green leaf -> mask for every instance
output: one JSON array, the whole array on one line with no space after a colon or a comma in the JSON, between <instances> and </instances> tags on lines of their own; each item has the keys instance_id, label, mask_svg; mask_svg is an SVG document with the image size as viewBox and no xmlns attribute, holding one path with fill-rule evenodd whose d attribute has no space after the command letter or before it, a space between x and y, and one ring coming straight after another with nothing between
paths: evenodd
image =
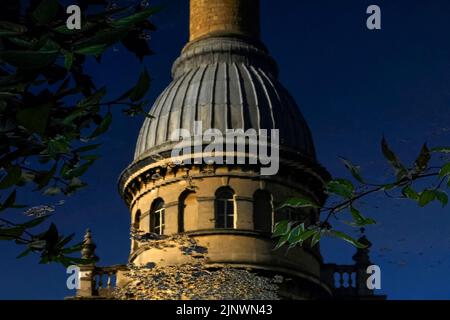
<instances>
[{"instance_id":1,"label":"green leaf","mask_svg":"<svg viewBox=\"0 0 450 320\"><path fill-rule=\"evenodd\" d=\"M100 44L102 45L94 45L87 47L76 49L74 52L78 54L85 55L90 55L97 56L101 55L106 48L107 46L104 44Z\"/></svg>"},{"instance_id":2,"label":"green leaf","mask_svg":"<svg viewBox=\"0 0 450 320\"><path fill-rule=\"evenodd\" d=\"M281 236L278 241L276 246L275 246L274 250L276 250L280 248L288 242L289 234L289 233L286 234Z\"/></svg>"},{"instance_id":3,"label":"green leaf","mask_svg":"<svg viewBox=\"0 0 450 320\"><path fill-rule=\"evenodd\" d=\"M16 199L16 190L14 190L8 197L2 205L2 209L8 208L12 207L15 203Z\"/></svg>"},{"instance_id":4,"label":"green leaf","mask_svg":"<svg viewBox=\"0 0 450 320\"><path fill-rule=\"evenodd\" d=\"M158 7L153 7L138 12L129 16L122 18L117 20L112 23L112 26L117 27L126 27L140 23L146 20L152 15L158 12L162 8Z\"/></svg>"},{"instance_id":5,"label":"green leaf","mask_svg":"<svg viewBox=\"0 0 450 320\"><path fill-rule=\"evenodd\" d=\"M73 64L74 58L74 54L71 52L64 54L65 60L64 65L67 70L70 70Z\"/></svg>"},{"instance_id":6,"label":"green leaf","mask_svg":"<svg viewBox=\"0 0 450 320\"><path fill-rule=\"evenodd\" d=\"M39 264L47 264L51 262L51 260L49 256L45 255L41 255L41 260L40 258Z\"/></svg>"},{"instance_id":7,"label":"green leaf","mask_svg":"<svg viewBox=\"0 0 450 320\"><path fill-rule=\"evenodd\" d=\"M101 146L101 144L94 144L90 145L78 148L72 151L75 153L81 153L94 150Z\"/></svg>"},{"instance_id":8,"label":"green leaf","mask_svg":"<svg viewBox=\"0 0 450 320\"><path fill-rule=\"evenodd\" d=\"M27 27L22 25L6 21L0 21L0 30L4 30L13 31L19 33L23 33L27 31Z\"/></svg>"},{"instance_id":9,"label":"green leaf","mask_svg":"<svg viewBox=\"0 0 450 320\"><path fill-rule=\"evenodd\" d=\"M355 225L360 227L363 226L374 224L376 224L376 221L373 219L364 217L360 212L360 211L353 207L350 207L350 212L355 222Z\"/></svg>"},{"instance_id":10,"label":"green leaf","mask_svg":"<svg viewBox=\"0 0 450 320\"><path fill-rule=\"evenodd\" d=\"M406 197L413 200L419 200L420 195L416 191L411 188L413 187L409 186L409 185L402 189L402 194Z\"/></svg>"},{"instance_id":11,"label":"green leaf","mask_svg":"<svg viewBox=\"0 0 450 320\"><path fill-rule=\"evenodd\" d=\"M103 87L97 91L93 94L87 97L78 103L78 107L82 108L88 106L97 105L101 102L102 98L106 95L107 91L105 87Z\"/></svg>"},{"instance_id":12,"label":"green leaf","mask_svg":"<svg viewBox=\"0 0 450 320\"><path fill-rule=\"evenodd\" d=\"M341 160L344 164L345 167L349 170L352 175L358 182L363 183L365 182L360 174L360 167L358 166L353 165L350 161L343 158L341 158Z\"/></svg>"},{"instance_id":13,"label":"green leaf","mask_svg":"<svg viewBox=\"0 0 450 320\"><path fill-rule=\"evenodd\" d=\"M305 208L310 207L315 208L319 208L319 206L317 205L309 199L305 198L292 198L287 200L278 207L277 210L279 210L283 209L287 207L294 208Z\"/></svg>"},{"instance_id":14,"label":"green leaf","mask_svg":"<svg viewBox=\"0 0 450 320\"><path fill-rule=\"evenodd\" d=\"M57 42L50 38L41 38L46 40L42 44L42 45L39 49L39 51L57 51L59 54L61 47Z\"/></svg>"},{"instance_id":15,"label":"green leaf","mask_svg":"<svg viewBox=\"0 0 450 320\"><path fill-rule=\"evenodd\" d=\"M55 224L53 223L52 223L49 228L43 235L41 239L41 240L45 240L47 243L47 247L49 248L53 248L57 245L59 238L58 230L57 229Z\"/></svg>"},{"instance_id":16,"label":"green leaf","mask_svg":"<svg viewBox=\"0 0 450 320\"><path fill-rule=\"evenodd\" d=\"M125 38L129 32L129 28L116 28L110 29L102 30L98 32L93 36L87 39L85 39L80 42L75 43L76 48L86 47L90 47L95 45L99 45L108 46L113 44L119 42Z\"/></svg>"},{"instance_id":17,"label":"green leaf","mask_svg":"<svg viewBox=\"0 0 450 320\"><path fill-rule=\"evenodd\" d=\"M12 31L2 30L0 30L0 37L10 37L20 35L20 33Z\"/></svg>"},{"instance_id":18,"label":"green leaf","mask_svg":"<svg viewBox=\"0 0 450 320\"><path fill-rule=\"evenodd\" d=\"M61 188L57 187L49 187L51 188L47 188L43 193L44 195L53 196L57 195L62 193L62 192Z\"/></svg>"},{"instance_id":19,"label":"green leaf","mask_svg":"<svg viewBox=\"0 0 450 320\"><path fill-rule=\"evenodd\" d=\"M85 110L76 108L62 121L63 124L67 126L73 126L74 124L73 122L77 119L85 116L89 114L89 112ZM80 103L85 100L83 100L79 102L80 105ZM84 106L78 106L81 107L86 107Z\"/></svg>"},{"instance_id":20,"label":"green leaf","mask_svg":"<svg viewBox=\"0 0 450 320\"><path fill-rule=\"evenodd\" d=\"M37 250L41 250L45 248L47 244L48 243L44 240L38 240L34 241L28 245L31 249Z\"/></svg>"},{"instance_id":21,"label":"green leaf","mask_svg":"<svg viewBox=\"0 0 450 320\"><path fill-rule=\"evenodd\" d=\"M150 86L150 78L147 69L145 69L140 76L140 77L137 84L132 90L129 96L130 99L135 102L141 100L145 95L148 91Z\"/></svg>"},{"instance_id":22,"label":"green leaf","mask_svg":"<svg viewBox=\"0 0 450 320\"><path fill-rule=\"evenodd\" d=\"M89 138L93 138L98 136L102 134L108 130L112 122L112 113L110 112L108 112L100 124L95 130L89 137Z\"/></svg>"},{"instance_id":23,"label":"green leaf","mask_svg":"<svg viewBox=\"0 0 450 320\"><path fill-rule=\"evenodd\" d=\"M295 244L299 241L297 239L299 238L301 234L305 232L305 230L304 223L301 224L293 228L289 233L288 239L287 242L289 242L291 244Z\"/></svg>"},{"instance_id":24,"label":"green leaf","mask_svg":"<svg viewBox=\"0 0 450 320\"><path fill-rule=\"evenodd\" d=\"M66 194L71 194L78 190L78 189L82 188L86 186L86 183L83 183L76 175L71 181L67 188L66 189ZM86 170L89 168L87 167L84 169ZM77 174L77 173L78 172L74 173Z\"/></svg>"},{"instance_id":25,"label":"green leaf","mask_svg":"<svg viewBox=\"0 0 450 320\"><path fill-rule=\"evenodd\" d=\"M65 174L71 177L79 177L83 175L89 168L93 163L93 161L89 161L85 163L76 167Z\"/></svg>"},{"instance_id":26,"label":"green leaf","mask_svg":"<svg viewBox=\"0 0 450 320\"><path fill-rule=\"evenodd\" d=\"M322 232L321 230L320 230L316 232L312 238L311 243L311 245L309 246L313 247L319 242L321 238Z\"/></svg>"},{"instance_id":27,"label":"green leaf","mask_svg":"<svg viewBox=\"0 0 450 320\"><path fill-rule=\"evenodd\" d=\"M31 248L27 248L27 249L17 256L16 259L18 259L22 258L26 256L30 253L31 253L33 249Z\"/></svg>"},{"instance_id":28,"label":"green leaf","mask_svg":"<svg viewBox=\"0 0 450 320\"><path fill-rule=\"evenodd\" d=\"M5 189L10 187L18 183L21 177L22 173L21 169L17 166L12 166L7 172L7 173L6 177L1 180L0 183L0 189Z\"/></svg>"},{"instance_id":29,"label":"green leaf","mask_svg":"<svg viewBox=\"0 0 450 320\"><path fill-rule=\"evenodd\" d=\"M24 228L20 227L13 227L11 228L3 228L5 229L0 228L0 240L13 240L19 238L20 238L24 231Z\"/></svg>"},{"instance_id":30,"label":"green leaf","mask_svg":"<svg viewBox=\"0 0 450 320\"><path fill-rule=\"evenodd\" d=\"M98 24L85 20L87 19L82 19L81 24L81 30L75 29L69 29L67 28L67 24L65 23L53 29L56 32L67 35L70 35L78 33L82 33L91 29L97 26L98 26Z\"/></svg>"},{"instance_id":31,"label":"green leaf","mask_svg":"<svg viewBox=\"0 0 450 320\"><path fill-rule=\"evenodd\" d=\"M97 160L102 156L98 155L90 154L88 155L82 155L80 158L80 159L85 160L89 162L90 161L92 162Z\"/></svg>"},{"instance_id":32,"label":"green leaf","mask_svg":"<svg viewBox=\"0 0 450 320\"><path fill-rule=\"evenodd\" d=\"M444 207L448 204L449 198L446 192L445 191L437 190L435 192L436 198L440 203L441 201L442 207Z\"/></svg>"},{"instance_id":33,"label":"green leaf","mask_svg":"<svg viewBox=\"0 0 450 320\"><path fill-rule=\"evenodd\" d=\"M38 189L40 190L47 186L51 180L54 176L57 168L57 164L55 163L49 171L44 171L37 173L34 179L34 182L38 185Z\"/></svg>"},{"instance_id":34,"label":"green leaf","mask_svg":"<svg viewBox=\"0 0 450 320\"><path fill-rule=\"evenodd\" d=\"M428 204L436 199L436 192L433 190L426 189L420 194L419 199L419 206L422 207L426 206Z\"/></svg>"},{"instance_id":35,"label":"green leaf","mask_svg":"<svg viewBox=\"0 0 450 320\"><path fill-rule=\"evenodd\" d=\"M46 215L48 216L39 217L19 225L21 227L25 229L28 229L33 228L43 223L51 215Z\"/></svg>"},{"instance_id":36,"label":"green leaf","mask_svg":"<svg viewBox=\"0 0 450 320\"><path fill-rule=\"evenodd\" d=\"M56 15L58 11L59 7L58 0L42 0L40 3L32 13L32 16L34 20L38 23L42 25L49 23Z\"/></svg>"},{"instance_id":37,"label":"green leaf","mask_svg":"<svg viewBox=\"0 0 450 320\"><path fill-rule=\"evenodd\" d=\"M395 170L396 173L398 177L398 179L401 179L404 175L408 174L406 169L395 154L389 147L387 142L385 138L383 137L381 145L383 154L388 161Z\"/></svg>"},{"instance_id":38,"label":"green leaf","mask_svg":"<svg viewBox=\"0 0 450 320\"><path fill-rule=\"evenodd\" d=\"M424 144L418 157L415 162L415 167L417 172L423 172L428 166L428 164L431 158L430 150L428 148L426 144Z\"/></svg>"},{"instance_id":39,"label":"green leaf","mask_svg":"<svg viewBox=\"0 0 450 320\"><path fill-rule=\"evenodd\" d=\"M65 153L69 151L69 149L70 145L65 136L58 135L56 138L52 139L48 142L47 150L49 155L51 158L55 158L57 155Z\"/></svg>"},{"instance_id":40,"label":"green leaf","mask_svg":"<svg viewBox=\"0 0 450 320\"><path fill-rule=\"evenodd\" d=\"M354 192L354 188L353 184L349 181L344 179L337 179L335 180L331 180L327 185L327 189L328 193L332 193L341 196L345 198L350 198L353 196Z\"/></svg>"},{"instance_id":41,"label":"green leaf","mask_svg":"<svg viewBox=\"0 0 450 320\"><path fill-rule=\"evenodd\" d=\"M439 173L439 176L442 177L449 176L450 174L450 163L448 163L444 165L441 169Z\"/></svg>"},{"instance_id":42,"label":"green leaf","mask_svg":"<svg viewBox=\"0 0 450 320\"><path fill-rule=\"evenodd\" d=\"M133 105L129 105L128 108L122 109L122 113L123 112L127 115L132 117L137 115L141 115L145 117L150 119L155 118L143 110L144 106L148 105L148 100L144 100L134 104ZM128 95L129 94L125 94L124 97L127 97Z\"/></svg>"},{"instance_id":43,"label":"green leaf","mask_svg":"<svg viewBox=\"0 0 450 320\"><path fill-rule=\"evenodd\" d=\"M75 236L75 234L73 233L68 236L62 239L58 244L59 247L62 248L71 241L72 241L72 240Z\"/></svg>"},{"instance_id":44,"label":"green leaf","mask_svg":"<svg viewBox=\"0 0 450 320\"><path fill-rule=\"evenodd\" d=\"M383 185L383 189L381 190L385 190L388 191L393 189L398 186L394 183L390 184L387 184Z\"/></svg>"},{"instance_id":45,"label":"green leaf","mask_svg":"<svg viewBox=\"0 0 450 320\"><path fill-rule=\"evenodd\" d=\"M277 222L275 225L274 231L272 236L273 238L285 235L289 233L291 229L292 225L293 224L289 221L287 220L284 220Z\"/></svg>"},{"instance_id":46,"label":"green leaf","mask_svg":"<svg viewBox=\"0 0 450 320\"><path fill-rule=\"evenodd\" d=\"M41 105L28 107L19 111L16 116L19 124L27 129L31 131L39 134L44 135L46 130L50 111L52 105L50 103L46 103Z\"/></svg>"},{"instance_id":47,"label":"green leaf","mask_svg":"<svg viewBox=\"0 0 450 320\"><path fill-rule=\"evenodd\" d=\"M366 248L367 246L354 239L348 235L342 232L332 230L328 233L332 236L336 237L345 241L348 242L354 246L358 248Z\"/></svg>"},{"instance_id":48,"label":"green leaf","mask_svg":"<svg viewBox=\"0 0 450 320\"><path fill-rule=\"evenodd\" d=\"M438 153L450 153L450 147L436 147L431 149L431 152Z\"/></svg>"},{"instance_id":49,"label":"green leaf","mask_svg":"<svg viewBox=\"0 0 450 320\"><path fill-rule=\"evenodd\" d=\"M22 25L9 22L5 21L0 21L0 37L9 37L19 35L27 31L26 27ZM8 39L11 41L12 38Z\"/></svg>"},{"instance_id":50,"label":"green leaf","mask_svg":"<svg viewBox=\"0 0 450 320\"><path fill-rule=\"evenodd\" d=\"M62 165L60 171L60 175L63 179L67 179L71 178L71 172L74 168L74 166L66 163Z\"/></svg>"},{"instance_id":51,"label":"green leaf","mask_svg":"<svg viewBox=\"0 0 450 320\"><path fill-rule=\"evenodd\" d=\"M64 248L60 251L64 254L68 254L81 251L82 250L82 246L83 242L80 242L80 243L73 245L69 247Z\"/></svg>"},{"instance_id":52,"label":"green leaf","mask_svg":"<svg viewBox=\"0 0 450 320\"><path fill-rule=\"evenodd\" d=\"M24 69L41 69L47 67L53 63L58 56L58 52L52 50L50 51L6 51L0 52L0 59L13 66Z\"/></svg>"},{"instance_id":53,"label":"green leaf","mask_svg":"<svg viewBox=\"0 0 450 320\"><path fill-rule=\"evenodd\" d=\"M302 233L298 235L298 236L288 240L291 245L297 244L301 244L308 239L313 236L317 233L317 230L307 230Z\"/></svg>"},{"instance_id":54,"label":"green leaf","mask_svg":"<svg viewBox=\"0 0 450 320\"><path fill-rule=\"evenodd\" d=\"M29 42L21 38L17 37L11 37L7 39L16 45L24 48L28 48L29 49L33 47L33 43L31 42Z\"/></svg>"}]
</instances>

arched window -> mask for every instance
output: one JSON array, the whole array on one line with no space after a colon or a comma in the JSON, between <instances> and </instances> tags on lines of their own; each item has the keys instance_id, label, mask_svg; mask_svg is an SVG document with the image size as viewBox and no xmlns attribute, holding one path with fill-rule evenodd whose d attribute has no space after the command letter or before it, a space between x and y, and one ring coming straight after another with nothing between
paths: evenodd
<instances>
[{"instance_id":1,"label":"arched window","mask_svg":"<svg viewBox=\"0 0 450 320\"><path fill-rule=\"evenodd\" d=\"M186 204L185 205L185 200L188 195L188 193L184 192L180 195L178 203L178 233L182 233L185 231L184 220L184 215Z\"/></svg>"},{"instance_id":2,"label":"arched window","mask_svg":"<svg viewBox=\"0 0 450 320\"><path fill-rule=\"evenodd\" d=\"M138 210L135 215L133 223L133 227L134 231L136 231L140 230L141 215L141 211L139 210ZM139 245L138 241L135 239L134 238L132 242L133 246L133 250L134 250L138 249Z\"/></svg>"},{"instance_id":3,"label":"arched window","mask_svg":"<svg viewBox=\"0 0 450 320\"><path fill-rule=\"evenodd\" d=\"M253 200L253 215L254 229L258 231L267 232L272 232L273 217L273 213L272 198L270 193L264 190L258 190L254 193Z\"/></svg>"},{"instance_id":4,"label":"arched window","mask_svg":"<svg viewBox=\"0 0 450 320\"><path fill-rule=\"evenodd\" d=\"M136 213L134 221L133 226L135 230L140 230L141 211L139 209Z\"/></svg>"},{"instance_id":5,"label":"arched window","mask_svg":"<svg viewBox=\"0 0 450 320\"><path fill-rule=\"evenodd\" d=\"M215 224L216 228L234 228L235 205L234 202L234 193L229 187L225 187L217 190L215 197Z\"/></svg>"},{"instance_id":6,"label":"arched window","mask_svg":"<svg viewBox=\"0 0 450 320\"><path fill-rule=\"evenodd\" d=\"M157 234L161 235L164 234L165 213L164 202L163 200L159 198L154 201L152 205L150 217L150 231Z\"/></svg>"},{"instance_id":7,"label":"arched window","mask_svg":"<svg viewBox=\"0 0 450 320\"><path fill-rule=\"evenodd\" d=\"M197 196L195 192L190 190L186 190L179 195L178 208L178 232L181 233L198 229L197 221L198 213L198 205Z\"/></svg>"}]
</instances>

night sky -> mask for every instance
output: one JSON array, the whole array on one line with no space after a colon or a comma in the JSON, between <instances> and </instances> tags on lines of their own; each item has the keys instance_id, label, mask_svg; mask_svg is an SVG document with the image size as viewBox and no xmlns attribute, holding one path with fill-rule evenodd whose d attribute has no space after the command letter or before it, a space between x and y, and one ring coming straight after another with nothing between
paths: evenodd
<instances>
[{"instance_id":1,"label":"night sky","mask_svg":"<svg viewBox=\"0 0 450 320\"><path fill-rule=\"evenodd\" d=\"M396 0L382 1L290 0L276 1L262 0L262 38L279 65L281 82L290 90L312 130L319 160L334 176L349 177L338 157L345 157L362 166L363 174L376 182L385 182L391 172L380 152L380 141L383 134L404 161L413 161L425 141L431 146L450 144L450 0ZM393 299L450 299L450 210L434 203L424 209L411 202L378 196L365 200L359 207L364 214L378 220L378 225L368 227L367 234L373 244L371 260L382 268L382 293ZM89 187L67 199L63 206L58 206L54 221L64 233L76 232L80 241L87 227L92 229L101 265L126 263L130 248L129 233L129 211L117 193L117 179L120 173L132 160L135 144L143 117L127 118L117 109L111 131L102 138L101 156L86 176ZM18 260L14 258L24 249L7 242L0 242L0 299L61 299L75 293L67 290L65 269L58 265L39 265L37 255ZM159 30L152 35L151 44L156 54L145 60L153 79L150 97L152 102L169 82L171 65L188 39L188 0L183 0L152 1L169 5L153 19ZM99 85L106 85L110 94L115 97L134 84L143 66L120 45L104 54L102 65L92 60L88 67ZM334 239L322 241L322 253L326 262L349 263L355 250L351 245ZM382 9L382 31L369 31L366 27L366 7L377 3ZM59 198L43 198L36 194L28 194L17 202L36 205L57 203ZM359 232L338 221L335 226L357 237Z\"/></svg>"}]
</instances>

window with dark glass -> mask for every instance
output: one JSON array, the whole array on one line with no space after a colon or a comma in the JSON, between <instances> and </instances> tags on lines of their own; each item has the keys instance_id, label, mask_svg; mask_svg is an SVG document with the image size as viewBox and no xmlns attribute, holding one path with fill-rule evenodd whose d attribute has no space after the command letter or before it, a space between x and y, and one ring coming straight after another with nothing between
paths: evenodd
<instances>
[{"instance_id":1,"label":"window with dark glass","mask_svg":"<svg viewBox=\"0 0 450 320\"><path fill-rule=\"evenodd\" d=\"M272 232L273 216L273 210L271 194L269 192L262 190L257 190L253 197L253 215L254 229L258 231L267 232Z\"/></svg>"},{"instance_id":2,"label":"window with dark glass","mask_svg":"<svg viewBox=\"0 0 450 320\"><path fill-rule=\"evenodd\" d=\"M150 220L151 224L151 226L150 231L154 233L162 235L164 232L165 216L165 212L164 203L161 199L157 199L154 203L152 207Z\"/></svg>"},{"instance_id":3,"label":"window with dark glass","mask_svg":"<svg viewBox=\"0 0 450 320\"><path fill-rule=\"evenodd\" d=\"M140 226L141 212L139 209L136 213L134 222L133 226L135 230L140 230Z\"/></svg>"},{"instance_id":4,"label":"window with dark glass","mask_svg":"<svg viewBox=\"0 0 450 320\"><path fill-rule=\"evenodd\" d=\"M234 228L234 219L235 211L234 198L234 194L232 190L228 188L221 188L216 192L215 207L215 222L216 228Z\"/></svg>"}]
</instances>

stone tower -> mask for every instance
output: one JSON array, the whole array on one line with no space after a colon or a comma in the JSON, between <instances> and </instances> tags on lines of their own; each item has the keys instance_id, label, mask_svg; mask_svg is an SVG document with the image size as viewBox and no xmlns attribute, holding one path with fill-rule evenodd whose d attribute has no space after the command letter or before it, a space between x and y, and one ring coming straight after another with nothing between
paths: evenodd
<instances>
[{"instance_id":1,"label":"stone tower","mask_svg":"<svg viewBox=\"0 0 450 320\"><path fill-rule=\"evenodd\" d=\"M289 299L385 299L367 288L367 268L372 264L369 258L369 247L357 250L351 265L324 264L318 246L275 250L271 234L277 220L290 219L312 224L318 220L318 212L314 209L280 211L275 209L285 200L297 196L306 196L322 204L326 198L322 191L330 175L316 160L311 133L294 100L277 79L277 66L260 40L259 0L190 0L190 39L172 68L173 80L157 99L142 127L137 142L134 160L122 173L119 180L119 189L131 212L130 226L145 236L132 239L129 264L101 267L94 263L80 266L80 286L75 299L99 299L117 297L116 293L132 282L130 275L142 276L146 269L161 271L174 270L178 273L200 257L210 270L250 271L262 275L282 275L285 280L280 286L278 296ZM217 140L213 155L216 161L210 162L201 157L212 142L207 132L225 133L231 130L241 133L231 139ZM163 238L180 239L205 250L199 255L185 254L193 247L159 246ZM272 160L277 159L279 170L274 174L262 174L262 170L267 164L259 151L265 148L271 150ZM95 257L95 245L89 230L83 244L83 257ZM179 129L183 129L183 153L172 153L179 145ZM362 230L361 242L370 245ZM197 277L191 287L198 291ZM246 137L247 132L253 132L256 136ZM252 147L257 140L257 153ZM152 284L146 282L144 292ZM276 136L268 134L278 129ZM209 282L203 285L209 290Z\"/></svg>"},{"instance_id":2,"label":"stone tower","mask_svg":"<svg viewBox=\"0 0 450 320\"><path fill-rule=\"evenodd\" d=\"M274 251L274 242L271 238L271 232L276 221L283 218L302 219L308 224L316 221L318 214L314 210L275 212L277 205L290 197L305 195L323 203L325 196L320 192L329 175L316 161L314 147L310 131L293 98L277 79L277 66L260 40L259 0L190 0L190 39L172 68L173 81L157 99L142 127L138 138L134 160L120 176L119 189L131 212L131 224L142 231L168 235L182 233L190 236L207 249L209 263L287 275L294 280L284 290L283 295L292 298L316 298L329 295L329 290L320 278L322 259L318 249L298 248L288 251L282 249ZM170 153L177 142L170 140L173 133L181 127L194 135L196 121L201 123L202 130L217 129L223 132L229 129L279 130L279 170L277 174L264 176L260 174L261 165L245 163L206 164L195 160L197 151L183 153L183 164L176 164ZM175 250L159 251L133 240L130 261L141 266L151 261L169 265L187 262L188 258ZM235 157L236 153L225 150L214 154ZM252 155L246 148L243 157L248 161Z\"/></svg>"}]
</instances>

